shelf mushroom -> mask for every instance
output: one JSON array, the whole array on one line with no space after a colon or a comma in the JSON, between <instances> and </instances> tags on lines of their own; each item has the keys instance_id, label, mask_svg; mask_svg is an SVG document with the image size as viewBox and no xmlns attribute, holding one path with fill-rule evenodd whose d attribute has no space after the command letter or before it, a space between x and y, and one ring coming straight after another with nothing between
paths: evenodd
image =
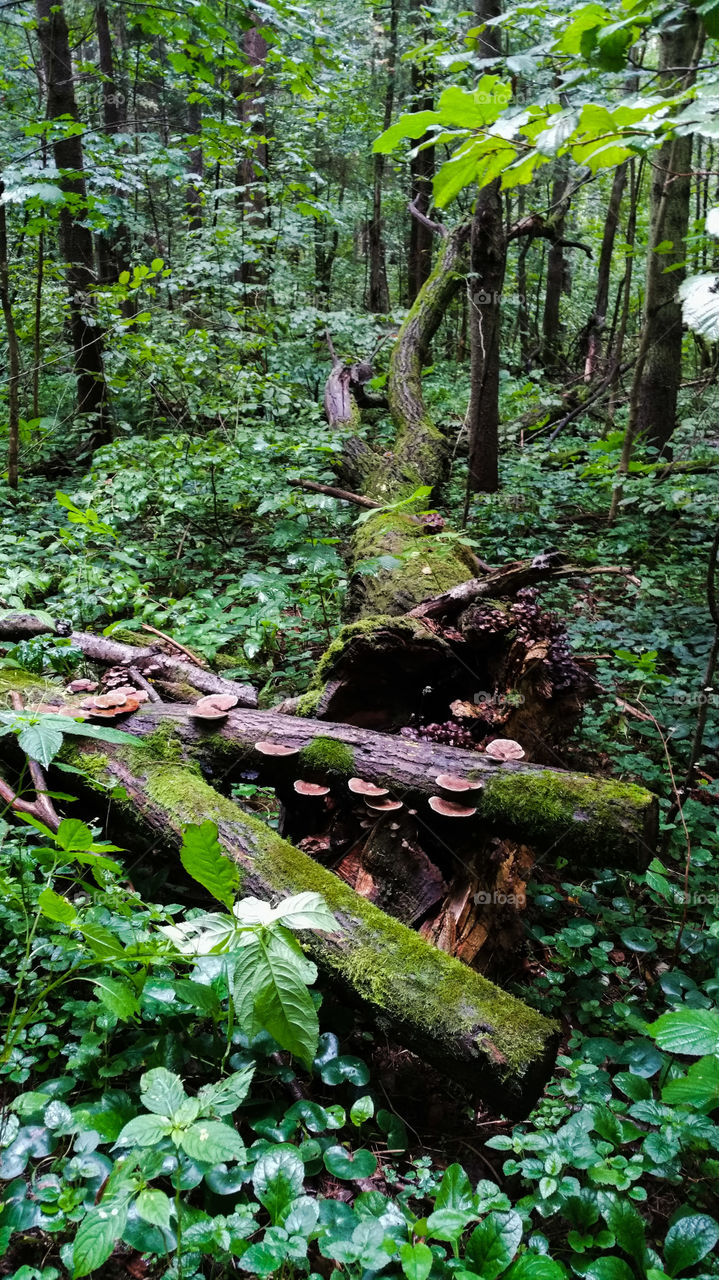
<instances>
[{"instance_id":1,"label":"shelf mushroom","mask_svg":"<svg viewBox=\"0 0 719 1280\"><path fill-rule=\"evenodd\" d=\"M508 739L495 739L487 744L485 748L485 754L494 761L501 762L520 760L524 758L525 752L521 745L514 740Z\"/></svg>"},{"instance_id":2,"label":"shelf mushroom","mask_svg":"<svg viewBox=\"0 0 719 1280\"><path fill-rule=\"evenodd\" d=\"M429 799L429 806L435 813L443 817L452 818L466 818L473 817L477 812L476 807L465 806L445 799L438 796L431 796Z\"/></svg>"}]
</instances>

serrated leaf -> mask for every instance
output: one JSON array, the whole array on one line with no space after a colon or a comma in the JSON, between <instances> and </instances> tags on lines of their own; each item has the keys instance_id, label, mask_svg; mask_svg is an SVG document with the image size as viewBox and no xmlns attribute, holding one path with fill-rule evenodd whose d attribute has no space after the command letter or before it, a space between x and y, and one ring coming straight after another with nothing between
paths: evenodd
<instances>
[{"instance_id":1,"label":"serrated leaf","mask_svg":"<svg viewBox=\"0 0 719 1280\"><path fill-rule=\"evenodd\" d=\"M660 1048L670 1052L692 1056L701 1056L719 1053L719 1012L714 1010L694 1009L683 1009L664 1014L648 1027Z\"/></svg>"},{"instance_id":2,"label":"serrated leaf","mask_svg":"<svg viewBox=\"0 0 719 1280\"><path fill-rule=\"evenodd\" d=\"M309 929L333 932L338 929L338 922L320 894L308 891L287 898L272 909L270 918L294 930Z\"/></svg>"},{"instance_id":3,"label":"serrated leaf","mask_svg":"<svg viewBox=\"0 0 719 1280\"><path fill-rule=\"evenodd\" d=\"M52 889L46 886L39 895L38 904L43 915L50 920L67 925L72 925L76 919L77 913L73 905L65 897L58 894Z\"/></svg>"},{"instance_id":4,"label":"serrated leaf","mask_svg":"<svg viewBox=\"0 0 719 1280\"><path fill-rule=\"evenodd\" d=\"M316 1009L302 977L303 972L298 962L281 939L272 934L268 936L262 934L252 939L252 943L237 952L232 972L232 985L239 1023L249 1036L264 1028L286 1050L296 1056L310 1070L317 1046L319 1033Z\"/></svg>"},{"instance_id":5,"label":"serrated leaf","mask_svg":"<svg viewBox=\"0 0 719 1280\"><path fill-rule=\"evenodd\" d=\"M153 1146L169 1135L172 1129L172 1124L169 1117L161 1116L150 1113L134 1117L122 1129L116 1140L115 1146L132 1146L146 1147Z\"/></svg>"},{"instance_id":6,"label":"serrated leaf","mask_svg":"<svg viewBox=\"0 0 719 1280\"><path fill-rule=\"evenodd\" d=\"M199 883L215 898L229 908L232 904L239 886L239 868L223 854L218 841L218 830L216 824L208 819L201 824L188 824L184 831L182 847L180 853L182 864L189 875Z\"/></svg>"},{"instance_id":7,"label":"serrated leaf","mask_svg":"<svg viewBox=\"0 0 719 1280\"><path fill-rule=\"evenodd\" d=\"M180 1144L185 1153L193 1160L203 1163L216 1164L242 1160L245 1153L244 1144L236 1130L218 1120L200 1119L181 1135Z\"/></svg>"},{"instance_id":8,"label":"serrated leaf","mask_svg":"<svg viewBox=\"0 0 719 1280\"><path fill-rule=\"evenodd\" d=\"M140 1086L142 1103L148 1111L166 1117L173 1117L185 1101L187 1096L181 1080L177 1075L162 1067L158 1067L150 1070L141 1077Z\"/></svg>"},{"instance_id":9,"label":"serrated leaf","mask_svg":"<svg viewBox=\"0 0 719 1280\"><path fill-rule=\"evenodd\" d=\"M707 1113L719 1106L719 1058L713 1055L708 1055L692 1065L684 1077L671 1080L662 1089L662 1100L670 1104L678 1104Z\"/></svg>"},{"instance_id":10,"label":"serrated leaf","mask_svg":"<svg viewBox=\"0 0 719 1280\"><path fill-rule=\"evenodd\" d=\"M135 1202L135 1207L139 1216L146 1222L166 1230L169 1229L172 1213L172 1203L167 1195L159 1189L148 1188L140 1192Z\"/></svg>"},{"instance_id":11,"label":"serrated leaf","mask_svg":"<svg viewBox=\"0 0 719 1280\"><path fill-rule=\"evenodd\" d=\"M221 1115L231 1114L239 1108L244 1101L249 1091L254 1074L255 1068L253 1064L238 1071L216 1084L202 1087L198 1094L198 1099L204 1112L213 1111Z\"/></svg>"},{"instance_id":12,"label":"serrated leaf","mask_svg":"<svg viewBox=\"0 0 719 1280\"><path fill-rule=\"evenodd\" d=\"M39 763L43 767L47 768L62 747L63 737L63 732L60 727L52 723L48 722L48 718L43 718L40 722L23 728L18 735L18 743L27 756Z\"/></svg>"},{"instance_id":13,"label":"serrated leaf","mask_svg":"<svg viewBox=\"0 0 719 1280\"><path fill-rule=\"evenodd\" d=\"M64 819L60 822L55 839L58 847L67 852L84 851L90 850L93 844L93 837L91 829L83 822L77 819Z\"/></svg>"},{"instance_id":14,"label":"serrated leaf","mask_svg":"<svg viewBox=\"0 0 719 1280\"><path fill-rule=\"evenodd\" d=\"M128 1209L127 1201L113 1203L101 1204L91 1209L81 1221L75 1236L72 1255L74 1280L80 1280L104 1264L110 1256L126 1225Z\"/></svg>"},{"instance_id":15,"label":"serrated leaf","mask_svg":"<svg viewBox=\"0 0 719 1280\"><path fill-rule=\"evenodd\" d=\"M138 1011L139 1006L135 990L128 982L102 975L92 980L95 989L95 993L108 1010L121 1020L125 1021L131 1019Z\"/></svg>"}]
</instances>

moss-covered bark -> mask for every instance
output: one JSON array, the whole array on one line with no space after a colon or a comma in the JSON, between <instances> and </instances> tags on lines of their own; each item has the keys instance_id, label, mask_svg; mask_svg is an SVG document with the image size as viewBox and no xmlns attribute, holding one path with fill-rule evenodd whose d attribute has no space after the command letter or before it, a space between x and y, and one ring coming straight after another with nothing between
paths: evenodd
<instances>
[{"instance_id":1,"label":"moss-covered bark","mask_svg":"<svg viewBox=\"0 0 719 1280\"><path fill-rule=\"evenodd\" d=\"M72 757L91 773L98 785L124 788L125 799L111 802L109 829L137 826L168 852L176 854L184 824L209 819L217 824L222 848L242 869L242 893L268 900L309 889L321 893L339 920L336 935L309 938L307 948L323 972L350 996L368 1005L394 1036L507 1115L522 1116L532 1106L552 1068L558 1037L555 1025L364 900L338 878L210 787L195 770L158 756L152 745L148 747L85 749Z\"/></svg>"}]
</instances>

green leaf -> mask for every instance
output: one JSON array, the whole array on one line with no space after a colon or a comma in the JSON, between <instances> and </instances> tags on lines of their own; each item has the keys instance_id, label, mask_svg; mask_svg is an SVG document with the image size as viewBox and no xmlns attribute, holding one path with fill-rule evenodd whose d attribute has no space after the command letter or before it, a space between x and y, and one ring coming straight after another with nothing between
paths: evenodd
<instances>
[{"instance_id":1,"label":"green leaf","mask_svg":"<svg viewBox=\"0 0 719 1280\"><path fill-rule=\"evenodd\" d=\"M607 1195L604 1200L609 1200L607 1207L603 1209L603 1216L610 1231L614 1234L617 1245L634 1260L641 1271L643 1269L646 1251L646 1225L644 1220L627 1199L612 1196L611 1201Z\"/></svg>"},{"instance_id":2,"label":"green leaf","mask_svg":"<svg viewBox=\"0 0 719 1280\"><path fill-rule=\"evenodd\" d=\"M338 1144L326 1149L323 1156L325 1166L332 1175L342 1180L354 1180L370 1178L374 1175L377 1167L376 1157L368 1149L360 1148L352 1152Z\"/></svg>"},{"instance_id":3,"label":"green leaf","mask_svg":"<svg viewBox=\"0 0 719 1280\"><path fill-rule=\"evenodd\" d=\"M173 1117L186 1099L186 1093L181 1080L177 1075L162 1067L152 1069L143 1075L140 1082L141 1098L143 1104L147 1110L162 1116Z\"/></svg>"},{"instance_id":4,"label":"green leaf","mask_svg":"<svg viewBox=\"0 0 719 1280\"><path fill-rule=\"evenodd\" d=\"M172 1123L168 1117L151 1114L142 1114L131 1119L122 1129L116 1140L115 1146L144 1147L149 1147L157 1144L172 1131Z\"/></svg>"},{"instance_id":5,"label":"green leaf","mask_svg":"<svg viewBox=\"0 0 719 1280\"><path fill-rule=\"evenodd\" d=\"M116 1241L121 1237L127 1221L128 1201L103 1203L91 1209L81 1221L76 1234L73 1246L73 1278L77 1280L90 1274L105 1263L113 1251Z\"/></svg>"},{"instance_id":6,"label":"green leaf","mask_svg":"<svg viewBox=\"0 0 719 1280\"><path fill-rule=\"evenodd\" d=\"M27 756L36 761L43 767L47 767L61 748L63 739L63 732L59 726L50 722L48 717L44 717L39 723L24 727L18 735L18 743Z\"/></svg>"},{"instance_id":7,"label":"green leaf","mask_svg":"<svg viewBox=\"0 0 719 1280\"><path fill-rule=\"evenodd\" d=\"M647 1028L655 1039L660 1048L670 1052L692 1056L701 1056L719 1053L719 1012L714 1010L694 1009L684 1009L664 1014Z\"/></svg>"},{"instance_id":8,"label":"green leaf","mask_svg":"<svg viewBox=\"0 0 719 1280\"><path fill-rule=\"evenodd\" d=\"M511 1211L506 1213L492 1212L474 1229L467 1243L466 1255L474 1270L486 1280L495 1280L510 1264L519 1246L523 1230L521 1217L515 1212Z\"/></svg>"},{"instance_id":9,"label":"green leaf","mask_svg":"<svg viewBox=\"0 0 719 1280\"><path fill-rule=\"evenodd\" d=\"M665 1240L664 1253L665 1269L672 1278L696 1265L711 1252L719 1239L719 1224L711 1217L701 1214L693 1214L680 1219L670 1227Z\"/></svg>"},{"instance_id":10,"label":"green leaf","mask_svg":"<svg viewBox=\"0 0 719 1280\"><path fill-rule=\"evenodd\" d=\"M214 897L226 906L231 907L239 885L239 868L222 853L218 840L218 830L216 824L207 819L201 825L189 824L185 829L180 854L183 868Z\"/></svg>"},{"instance_id":11,"label":"green leaf","mask_svg":"<svg viewBox=\"0 0 719 1280\"><path fill-rule=\"evenodd\" d=\"M253 1064L234 1073L225 1079L214 1085L203 1086L198 1093L198 1097L203 1113L213 1111L221 1115L233 1114L241 1105L247 1096L254 1074L255 1068Z\"/></svg>"},{"instance_id":12,"label":"green leaf","mask_svg":"<svg viewBox=\"0 0 719 1280\"><path fill-rule=\"evenodd\" d=\"M719 1058L710 1054L692 1065L684 1077L669 1081L662 1090L662 1101L671 1104L678 1104L707 1113L719 1106Z\"/></svg>"},{"instance_id":13,"label":"green leaf","mask_svg":"<svg viewBox=\"0 0 719 1280\"><path fill-rule=\"evenodd\" d=\"M95 989L95 993L108 1010L121 1020L125 1021L131 1019L138 1011L139 1006L134 988L126 981L109 977L104 974L92 980Z\"/></svg>"},{"instance_id":14,"label":"green leaf","mask_svg":"<svg viewBox=\"0 0 719 1280\"><path fill-rule=\"evenodd\" d=\"M373 147L374 153L388 154L404 139L421 139L431 125L439 122L439 116L437 112L429 110L419 112L406 114L402 116L375 140Z\"/></svg>"},{"instance_id":15,"label":"green leaf","mask_svg":"<svg viewBox=\"0 0 719 1280\"><path fill-rule=\"evenodd\" d=\"M167 1195L159 1189L149 1188L141 1191L134 1203L138 1214L144 1221L166 1230L169 1229L172 1213L172 1203Z\"/></svg>"},{"instance_id":16,"label":"green leaf","mask_svg":"<svg viewBox=\"0 0 719 1280\"><path fill-rule=\"evenodd\" d=\"M338 931L338 923L320 894L313 892L304 892L286 899L272 909L270 918L294 930L309 929L331 932Z\"/></svg>"},{"instance_id":17,"label":"green leaf","mask_svg":"<svg viewBox=\"0 0 719 1280\"><path fill-rule=\"evenodd\" d=\"M648 929L637 927L633 927L620 931L620 937L623 945L629 949L639 953L649 953L656 950L657 944L656 940L652 932Z\"/></svg>"},{"instance_id":18,"label":"green leaf","mask_svg":"<svg viewBox=\"0 0 719 1280\"><path fill-rule=\"evenodd\" d=\"M427 1219L427 1234L436 1239L448 1241L454 1241L458 1239L470 1222L476 1220L477 1215L475 1211L443 1208L432 1212Z\"/></svg>"},{"instance_id":19,"label":"green leaf","mask_svg":"<svg viewBox=\"0 0 719 1280\"><path fill-rule=\"evenodd\" d=\"M307 1068L311 1068L318 1041L319 1031L316 1009L303 979L301 964L290 951L281 936L263 933L237 952L232 975L233 992L240 1024L247 1033L253 1036L260 1029L266 1030L282 1048L296 1056Z\"/></svg>"},{"instance_id":20,"label":"green leaf","mask_svg":"<svg viewBox=\"0 0 719 1280\"><path fill-rule=\"evenodd\" d=\"M364 1086L369 1082L370 1073L365 1061L350 1055L343 1055L329 1060L320 1064L320 1074L323 1082L332 1086L338 1085L345 1081L360 1087Z\"/></svg>"},{"instance_id":21,"label":"green leaf","mask_svg":"<svg viewBox=\"0 0 719 1280\"><path fill-rule=\"evenodd\" d=\"M236 1130L218 1120L200 1119L181 1135L180 1140L181 1147L191 1159L203 1163L214 1164L243 1159L245 1152L244 1144Z\"/></svg>"},{"instance_id":22,"label":"green leaf","mask_svg":"<svg viewBox=\"0 0 719 1280\"><path fill-rule=\"evenodd\" d=\"M623 1259L613 1256L601 1256L592 1260L592 1261L584 1274L591 1280L634 1280L634 1275L631 1268Z\"/></svg>"},{"instance_id":23,"label":"green leaf","mask_svg":"<svg viewBox=\"0 0 719 1280\"><path fill-rule=\"evenodd\" d=\"M374 1102L370 1095L365 1095L354 1102L350 1109L350 1120L355 1126L359 1127L374 1115Z\"/></svg>"},{"instance_id":24,"label":"green leaf","mask_svg":"<svg viewBox=\"0 0 719 1280\"><path fill-rule=\"evenodd\" d=\"M293 1201L302 1194L305 1172L304 1163L293 1146L281 1144L270 1148L261 1155L253 1171L252 1182L257 1198L269 1214L273 1224L281 1223Z\"/></svg>"},{"instance_id":25,"label":"green leaf","mask_svg":"<svg viewBox=\"0 0 719 1280\"><path fill-rule=\"evenodd\" d=\"M465 1170L459 1164L455 1163L447 1168L443 1176L434 1204L434 1211L447 1208L463 1211L472 1211L474 1204L474 1198L472 1188Z\"/></svg>"},{"instance_id":26,"label":"green leaf","mask_svg":"<svg viewBox=\"0 0 719 1280\"><path fill-rule=\"evenodd\" d=\"M561 1264L544 1255L526 1252L517 1259L506 1274L506 1280L564 1280L566 1274Z\"/></svg>"},{"instance_id":27,"label":"green leaf","mask_svg":"<svg viewBox=\"0 0 719 1280\"><path fill-rule=\"evenodd\" d=\"M400 1246L399 1252L402 1270L407 1280L427 1280L433 1264L433 1255L431 1249L424 1242L415 1244L404 1243Z\"/></svg>"},{"instance_id":28,"label":"green leaf","mask_svg":"<svg viewBox=\"0 0 719 1280\"><path fill-rule=\"evenodd\" d=\"M55 839L58 847L67 852L84 851L91 850L93 843L92 830L83 822L77 819L63 819L60 823Z\"/></svg>"},{"instance_id":29,"label":"green leaf","mask_svg":"<svg viewBox=\"0 0 719 1280\"><path fill-rule=\"evenodd\" d=\"M45 887L38 896L38 904L43 915L50 920L67 925L72 925L76 919L77 914L73 905L63 896L59 895L49 887Z\"/></svg>"}]
</instances>

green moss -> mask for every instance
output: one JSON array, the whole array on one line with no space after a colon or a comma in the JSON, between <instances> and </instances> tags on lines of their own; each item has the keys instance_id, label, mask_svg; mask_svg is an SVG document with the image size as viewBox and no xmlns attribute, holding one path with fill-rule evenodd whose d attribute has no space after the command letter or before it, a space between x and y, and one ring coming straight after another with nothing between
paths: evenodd
<instances>
[{"instance_id":1,"label":"green moss","mask_svg":"<svg viewBox=\"0 0 719 1280\"><path fill-rule=\"evenodd\" d=\"M355 598L359 600L362 613L402 614L427 597L441 594L467 579L473 571L473 561L469 549L460 543L452 544L440 541L427 534L426 529L406 514L380 512L361 525L353 539L352 556L355 572L361 571L362 563L386 556L392 557L399 562L389 569L362 575L360 588L354 591Z\"/></svg>"},{"instance_id":2,"label":"green moss","mask_svg":"<svg viewBox=\"0 0 719 1280\"><path fill-rule=\"evenodd\" d=\"M427 633L420 620L389 615L376 614L346 625L340 630L334 640L325 651L316 668L316 673L311 686L313 690L321 687L327 679L343 666L343 660L352 642L358 637L370 637L373 633L381 630L383 626L390 626L395 634L405 630L408 635L415 636L419 635L426 636Z\"/></svg>"},{"instance_id":3,"label":"green moss","mask_svg":"<svg viewBox=\"0 0 719 1280\"><path fill-rule=\"evenodd\" d=\"M38 675L19 668L5 668L0 671L0 694L8 694L12 691L22 693L28 700L36 702L45 701L51 696L62 692L63 686L61 682L49 676Z\"/></svg>"},{"instance_id":4,"label":"green moss","mask_svg":"<svg viewBox=\"0 0 719 1280\"><path fill-rule=\"evenodd\" d=\"M208 819L218 823L236 821L241 812L234 803L224 797L202 779L201 775L186 765L154 765L144 771L146 793L153 803L166 810L181 825L191 822L200 823Z\"/></svg>"},{"instance_id":5,"label":"green moss","mask_svg":"<svg viewBox=\"0 0 719 1280\"><path fill-rule=\"evenodd\" d=\"M139 755L138 760L143 763L149 761L179 762L182 757L182 743L175 724L171 719L159 722L153 733L141 740L142 744L138 747Z\"/></svg>"},{"instance_id":6,"label":"green moss","mask_svg":"<svg viewBox=\"0 0 719 1280\"><path fill-rule=\"evenodd\" d=\"M571 829L577 844L577 824L582 824L581 846L587 860L596 855L605 857L618 847L628 862L632 835L639 844L642 833L637 817L654 806L655 800L647 790L633 784L595 778L589 775L554 774L548 771L528 778L521 773L500 768L494 776L487 780L481 802L481 816L506 828L517 827L530 840L556 839L564 828Z\"/></svg>"},{"instance_id":7,"label":"green moss","mask_svg":"<svg viewBox=\"0 0 719 1280\"><path fill-rule=\"evenodd\" d=\"M301 717L305 717L310 718L314 716L317 710L323 694L324 687L322 683L313 681L312 686L299 698L296 714Z\"/></svg>"},{"instance_id":8,"label":"green moss","mask_svg":"<svg viewBox=\"0 0 719 1280\"><path fill-rule=\"evenodd\" d=\"M148 636L143 636L140 632L126 628L120 628L113 631L108 638L115 643L120 643L139 648L147 647L149 640Z\"/></svg>"},{"instance_id":9,"label":"green moss","mask_svg":"<svg viewBox=\"0 0 719 1280\"><path fill-rule=\"evenodd\" d=\"M319 773L323 775L334 774L344 777L351 777L354 772L354 752L345 744L326 736L318 736L300 752L299 761L302 766L310 771Z\"/></svg>"}]
</instances>

